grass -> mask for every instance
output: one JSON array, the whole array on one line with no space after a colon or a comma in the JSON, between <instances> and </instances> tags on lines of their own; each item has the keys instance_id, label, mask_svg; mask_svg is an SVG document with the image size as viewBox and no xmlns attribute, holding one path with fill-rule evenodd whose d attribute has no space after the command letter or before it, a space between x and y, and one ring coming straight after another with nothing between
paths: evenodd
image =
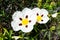
<instances>
[{"instance_id":1,"label":"grass","mask_svg":"<svg viewBox=\"0 0 60 40\"><path fill-rule=\"evenodd\" d=\"M60 40L60 7L59 9L60 5L60 0L0 0L0 40L15 40L15 39L11 37L16 36L20 38L17 40ZM57 13L59 13L57 17L56 18L52 18L51 16L49 17L51 18L47 24L41 24L43 25L37 24L34 25L34 30L33 28L32 32L28 33L24 33L21 31L16 32L14 31L13 30L10 23L11 23L12 19L12 15L15 11L20 10L18 11L22 11L23 7L24 9L26 7L31 8L31 9L35 7L44 8L49 11L50 16L51 14L52 14L57 11ZM54 20L53 21L53 19L54 19Z\"/></svg>"}]
</instances>

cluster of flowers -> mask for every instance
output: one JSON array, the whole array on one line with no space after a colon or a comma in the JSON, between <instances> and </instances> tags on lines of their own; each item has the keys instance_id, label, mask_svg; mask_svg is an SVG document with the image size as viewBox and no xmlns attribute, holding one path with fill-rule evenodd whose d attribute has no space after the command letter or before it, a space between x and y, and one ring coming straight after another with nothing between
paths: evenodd
<instances>
[{"instance_id":1,"label":"cluster of flowers","mask_svg":"<svg viewBox=\"0 0 60 40\"><path fill-rule=\"evenodd\" d=\"M16 11L12 16L13 22L12 20L11 25L14 31L19 31L20 30L26 33L32 31L33 30L33 26L36 22L40 24L44 24L48 22L49 20L48 13L49 12L45 9L34 8L34 9L25 8L21 11ZM54 16L54 15L53 14L53 16Z\"/></svg>"}]
</instances>

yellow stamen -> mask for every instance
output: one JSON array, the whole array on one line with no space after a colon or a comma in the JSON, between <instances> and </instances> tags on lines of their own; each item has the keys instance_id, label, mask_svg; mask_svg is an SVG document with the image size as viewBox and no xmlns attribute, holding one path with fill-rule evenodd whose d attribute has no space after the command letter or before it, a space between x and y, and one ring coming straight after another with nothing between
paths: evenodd
<instances>
[{"instance_id":1,"label":"yellow stamen","mask_svg":"<svg viewBox=\"0 0 60 40\"><path fill-rule=\"evenodd\" d=\"M42 17L41 16L37 16L37 20L38 22L42 20Z\"/></svg>"},{"instance_id":2,"label":"yellow stamen","mask_svg":"<svg viewBox=\"0 0 60 40\"><path fill-rule=\"evenodd\" d=\"M28 19L23 19L22 21L22 25L27 25L29 23Z\"/></svg>"}]
</instances>

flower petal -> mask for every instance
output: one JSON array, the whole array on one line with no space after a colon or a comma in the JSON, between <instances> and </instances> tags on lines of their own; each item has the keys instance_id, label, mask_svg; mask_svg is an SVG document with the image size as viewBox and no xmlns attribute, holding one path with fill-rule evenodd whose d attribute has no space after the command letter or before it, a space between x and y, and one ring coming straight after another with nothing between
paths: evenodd
<instances>
[{"instance_id":1,"label":"flower petal","mask_svg":"<svg viewBox=\"0 0 60 40\"><path fill-rule=\"evenodd\" d=\"M41 9L40 13L42 16L42 13L45 17L46 16L48 15L48 11L45 9Z\"/></svg>"},{"instance_id":2,"label":"flower petal","mask_svg":"<svg viewBox=\"0 0 60 40\"><path fill-rule=\"evenodd\" d=\"M31 32L33 29L33 25L30 25L29 23L28 27L22 27L22 29L21 30L26 33L29 32Z\"/></svg>"},{"instance_id":3,"label":"flower petal","mask_svg":"<svg viewBox=\"0 0 60 40\"><path fill-rule=\"evenodd\" d=\"M36 18L38 13L39 16L42 16L42 20L44 21L37 22L41 24L47 23L47 22L49 19L47 15L48 15L48 11L44 9L35 8L31 11L34 11L35 16L36 14L35 18Z\"/></svg>"},{"instance_id":4,"label":"flower petal","mask_svg":"<svg viewBox=\"0 0 60 40\"><path fill-rule=\"evenodd\" d=\"M39 22L40 24L44 24L48 22L49 18L46 16L45 16L41 19L44 20Z\"/></svg>"},{"instance_id":5,"label":"flower petal","mask_svg":"<svg viewBox=\"0 0 60 40\"><path fill-rule=\"evenodd\" d=\"M28 20L30 20L33 21L30 23L35 24L36 22L35 16L32 10L28 8L25 8L22 12L24 13L24 19L26 16L28 16ZM33 19L34 18L34 19ZM33 23L32 22L33 22Z\"/></svg>"},{"instance_id":6,"label":"flower petal","mask_svg":"<svg viewBox=\"0 0 60 40\"><path fill-rule=\"evenodd\" d=\"M29 18L27 19L32 21L29 23L33 25L37 22L36 21L35 15L33 15Z\"/></svg>"},{"instance_id":7,"label":"flower petal","mask_svg":"<svg viewBox=\"0 0 60 40\"><path fill-rule=\"evenodd\" d=\"M17 11L12 15L12 19L15 20L19 21L20 16L22 18L24 14L19 11Z\"/></svg>"},{"instance_id":8,"label":"flower petal","mask_svg":"<svg viewBox=\"0 0 60 40\"><path fill-rule=\"evenodd\" d=\"M13 21L12 20L11 25L14 31L19 31L21 29L21 25L20 27L19 24L21 22L17 21Z\"/></svg>"},{"instance_id":9,"label":"flower petal","mask_svg":"<svg viewBox=\"0 0 60 40\"><path fill-rule=\"evenodd\" d=\"M27 8L24 8L22 12L23 14L24 12L24 18L27 16L30 18L33 13L31 9Z\"/></svg>"},{"instance_id":10,"label":"flower petal","mask_svg":"<svg viewBox=\"0 0 60 40\"><path fill-rule=\"evenodd\" d=\"M31 10L34 12L34 15L37 15L37 12L40 16L40 9L39 8L35 8Z\"/></svg>"}]
</instances>

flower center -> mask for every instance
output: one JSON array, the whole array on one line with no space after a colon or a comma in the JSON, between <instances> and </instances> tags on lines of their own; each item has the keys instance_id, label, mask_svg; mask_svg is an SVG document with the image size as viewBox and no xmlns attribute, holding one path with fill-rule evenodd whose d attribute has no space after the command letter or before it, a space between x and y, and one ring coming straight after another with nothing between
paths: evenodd
<instances>
[{"instance_id":1,"label":"flower center","mask_svg":"<svg viewBox=\"0 0 60 40\"><path fill-rule=\"evenodd\" d=\"M23 19L22 21L22 25L27 25L29 23L28 19Z\"/></svg>"},{"instance_id":2,"label":"flower center","mask_svg":"<svg viewBox=\"0 0 60 40\"><path fill-rule=\"evenodd\" d=\"M37 20L38 22L42 20L42 17L38 15L37 18Z\"/></svg>"}]
</instances>

